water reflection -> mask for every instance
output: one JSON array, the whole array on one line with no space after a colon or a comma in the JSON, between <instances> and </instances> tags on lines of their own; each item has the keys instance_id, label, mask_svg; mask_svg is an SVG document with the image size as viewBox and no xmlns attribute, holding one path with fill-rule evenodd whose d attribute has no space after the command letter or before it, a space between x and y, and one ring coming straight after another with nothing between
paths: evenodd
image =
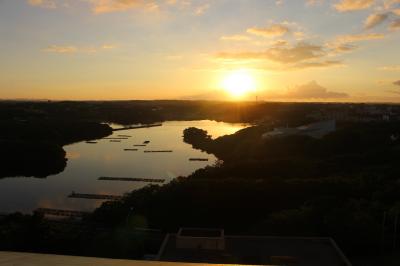
<instances>
[{"instance_id":1,"label":"water reflection","mask_svg":"<svg viewBox=\"0 0 400 266\"><path fill-rule=\"evenodd\" d=\"M30 178L6 178L0 180L0 212L10 212L17 211L28 212L39 207L84 210L91 210L100 205L102 200L74 199L66 197L73 191L81 193L119 195L144 186L148 183L140 182L98 181L99 176L146 178L165 178L167 182L178 176L185 176L200 168L213 164L217 160L214 156L192 149L190 145L183 142L182 135L185 128L195 126L206 130L215 138L223 135L231 134L241 129L246 125L225 123L210 121L181 121L179 122L167 122L160 127L137 129L115 132L112 138L122 134L133 136L120 142L111 142L107 140L98 140L97 144L82 142L64 147L67 153L68 164L64 172L44 179ZM145 149L153 150L173 150L173 153L143 153ZM197 161L193 162L188 161L192 157L209 158L208 162ZM134 147L134 145L143 143L146 139L151 142L145 147ZM139 151L123 151L127 148L137 148Z\"/></svg>"}]
</instances>

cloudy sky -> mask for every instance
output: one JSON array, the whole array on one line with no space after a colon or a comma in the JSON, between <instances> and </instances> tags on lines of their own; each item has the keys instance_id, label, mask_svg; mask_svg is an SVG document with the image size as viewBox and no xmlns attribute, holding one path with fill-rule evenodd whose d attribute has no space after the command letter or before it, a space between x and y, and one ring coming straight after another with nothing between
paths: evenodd
<instances>
[{"instance_id":1,"label":"cloudy sky","mask_svg":"<svg viewBox=\"0 0 400 266\"><path fill-rule=\"evenodd\" d=\"M373 101L400 102L400 0L0 0L0 98L73 99L225 99L229 98L222 85L227 76L236 71L244 71L254 80L256 89L246 96L267 100L310 101Z\"/></svg>"}]
</instances>

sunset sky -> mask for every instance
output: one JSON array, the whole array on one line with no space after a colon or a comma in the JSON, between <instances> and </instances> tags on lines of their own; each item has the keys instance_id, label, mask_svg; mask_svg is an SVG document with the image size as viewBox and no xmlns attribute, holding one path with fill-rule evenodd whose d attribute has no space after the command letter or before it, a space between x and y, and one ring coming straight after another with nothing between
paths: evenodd
<instances>
[{"instance_id":1,"label":"sunset sky","mask_svg":"<svg viewBox=\"0 0 400 266\"><path fill-rule=\"evenodd\" d=\"M251 79L251 88L240 94L240 99L252 99L288 101L373 101L400 102L400 0L0 0L0 99L91 99L95 100L134 99L211 99L228 100L236 97L231 88L237 81Z\"/></svg>"}]
</instances>

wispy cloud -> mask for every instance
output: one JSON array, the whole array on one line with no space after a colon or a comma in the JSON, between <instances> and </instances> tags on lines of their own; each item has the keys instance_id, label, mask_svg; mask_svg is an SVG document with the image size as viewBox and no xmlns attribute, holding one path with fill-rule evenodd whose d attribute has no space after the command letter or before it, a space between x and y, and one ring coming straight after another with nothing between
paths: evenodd
<instances>
[{"instance_id":1,"label":"wispy cloud","mask_svg":"<svg viewBox=\"0 0 400 266\"><path fill-rule=\"evenodd\" d=\"M391 66L386 66L380 67L377 69L384 71L400 71L400 65L393 65Z\"/></svg>"},{"instance_id":2,"label":"wispy cloud","mask_svg":"<svg viewBox=\"0 0 400 266\"><path fill-rule=\"evenodd\" d=\"M369 15L367 19L366 19L364 23L364 27L367 29L370 29L382 23L389 18L389 13L382 13L378 14L373 14Z\"/></svg>"},{"instance_id":3,"label":"wispy cloud","mask_svg":"<svg viewBox=\"0 0 400 266\"><path fill-rule=\"evenodd\" d=\"M358 43L361 42L376 40L384 39L385 35L381 33L361 33L359 34L354 34L340 35L336 37L331 41L326 44L326 47L329 48L331 54L335 54L346 53L351 52L359 48Z\"/></svg>"},{"instance_id":4,"label":"wispy cloud","mask_svg":"<svg viewBox=\"0 0 400 266\"><path fill-rule=\"evenodd\" d=\"M385 37L385 35L381 33L360 33L362 34L357 34L341 35L336 38L336 41L340 43L351 43L363 41L375 40L384 39Z\"/></svg>"},{"instance_id":5,"label":"wispy cloud","mask_svg":"<svg viewBox=\"0 0 400 266\"><path fill-rule=\"evenodd\" d=\"M289 32L289 29L287 25L281 24L273 24L266 27L254 27L247 29L247 31L248 33L260 36L267 37L278 37L283 35Z\"/></svg>"},{"instance_id":6,"label":"wispy cloud","mask_svg":"<svg viewBox=\"0 0 400 266\"><path fill-rule=\"evenodd\" d=\"M400 3L400 0L383 0L383 4L385 9L390 9L393 5L398 4Z\"/></svg>"},{"instance_id":7,"label":"wispy cloud","mask_svg":"<svg viewBox=\"0 0 400 266\"><path fill-rule=\"evenodd\" d=\"M210 4L208 3L200 5L196 7L195 6L194 13L194 14L198 16L202 15L210 8Z\"/></svg>"},{"instance_id":8,"label":"wispy cloud","mask_svg":"<svg viewBox=\"0 0 400 266\"><path fill-rule=\"evenodd\" d=\"M323 0L306 0L306 5L309 6L313 6L320 5L325 1Z\"/></svg>"},{"instance_id":9,"label":"wispy cloud","mask_svg":"<svg viewBox=\"0 0 400 266\"><path fill-rule=\"evenodd\" d=\"M251 52L229 53L219 53L217 56L220 58L235 59L266 59L277 62L282 63L293 63L300 62L306 60L320 58L325 54L322 46L314 45L306 43L300 43L294 46L290 47L283 47L279 46L270 48L262 52Z\"/></svg>"},{"instance_id":10,"label":"wispy cloud","mask_svg":"<svg viewBox=\"0 0 400 266\"><path fill-rule=\"evenodd\" d=\"M92 9L94 13L99 14L113 12L117 12L124 11L135 8L140 7L145 8L149 8L153 7L154 9L154 1L148 0L89 0L92 6Z\"/></svg>"},{"instance_id":11,"label":"wispy cloud","mask_svg":"<svg viewBox=\"0 0 400 266\"><path fill-rule=\"evenodd\" d=\"M53 9L57 7L57 5L55 1L53 0L28 0L28 2L30 5L37 6L45 8Z\"/></svg>"},{"instance_id":12,"label":"wispy cloud","mask_svg":"<svg viewBox=\"0 0 400 266\"><path fill-rule=\"evenodd\" d=\"M392 21L389 26L389 29L393 31L400 30L400 19L395 19L397 20Z\"/></svg>"},{"instance_id":13,"label":"wispy cloud","mask_svg":"<svg viewBox=\"0 0 400 266\"><path fill-rule=\"evenodd\" d=\"M46 52L58 53L65 54L69 54L76 53L78 50L78 48L74 46L66 46L52 45L48 47L42 50Z\"/></svg>"},{"instance_id":14,"label":"wispy cloud","mask_svg":"<svg viewBox=\"0 0 400 266\"><path fill-rule=\"evenodd\" d=\"M367 9L371 7L375 2L375 0L340 0L339 2L334 5L334 7L337 11L342 12L354 11L359 10Z\"/></svg>"},{"instance_id":15,"label":"wispy cloud","mask_svg":"<svg viewBox=\"0 0 400 266\"><path fill-rule=\"evenodd\" d=\"M102 50L108 50L113 49L117 46L109 44L105 44L98 47L79 47L71 45L52 45L42 50L45 52L54 53L65 54L86 53L91 54L89 53L94 53L98 52Z\"/></svg>"},{"instance_id":16,"label":"wispy cloud","mask_svg":"<svg viewBox=\"0 0 400 266\"><path fill-rule=\"evenodd\" d=\"M326 50L323 46L300 42L293 46L286 43L283 43L269 48L263 51L254 52L250 51L236 52L235 53L225 52L218 53L216 56L217 59L229 61L249 61L249 60L265 62L271 62L275 64L274 66L264 66L261 68L272 70L282 71L291 70L297 70L311 68L321 68L343 66L342 62L338 60L329 60L325 58L328 54Z\"/></svg>"},{"instance_id":17,"label":"wispy cloud","mask_svg":"<svg viewBox=\"0 0 400 266\"><path fill-rule=\"evenodd\" d=\"M129 10L134 9L139 9L147 11L159 11L168 7L176 7L176 9L182 11L186 10L194 15L199 16L203 15L211 6L210 2L205 2L198 4L196 4L189 0L87 0L91 2L93 12L97 14L101 14L115 12L120 12Z\"/></svg>"},{"instance_id":18,"label":"wispy cloud","mask_svg":"<svg viewBox=\"0 0 400 266\"><path fill-rule=\"evenodd\" d=\"M236 35L225 35L220 38L220 40L227 41L248 41L252 39L248 36L239 34L234 34Z\"/></svg>"}]
</instances>

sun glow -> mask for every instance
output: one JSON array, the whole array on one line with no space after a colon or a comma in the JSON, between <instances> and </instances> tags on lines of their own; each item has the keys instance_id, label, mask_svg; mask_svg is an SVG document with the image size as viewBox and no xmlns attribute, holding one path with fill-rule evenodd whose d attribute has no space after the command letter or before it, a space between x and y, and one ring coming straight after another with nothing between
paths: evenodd
<instances>
[{"instance_id":1,"label":"sun glow","mask_svg":"<svg viewBox=\"0 0 400 266\"><path fill-rule=\"evenodd\" d=\"M254 91L255 91L256 87L255 81L253 77L246 71L242 70L238 70L230 73L226 75L222 82L222 86L224 90L230 94L233 98L242 98L248 94Z\"/></svg>"}]
</instances>

